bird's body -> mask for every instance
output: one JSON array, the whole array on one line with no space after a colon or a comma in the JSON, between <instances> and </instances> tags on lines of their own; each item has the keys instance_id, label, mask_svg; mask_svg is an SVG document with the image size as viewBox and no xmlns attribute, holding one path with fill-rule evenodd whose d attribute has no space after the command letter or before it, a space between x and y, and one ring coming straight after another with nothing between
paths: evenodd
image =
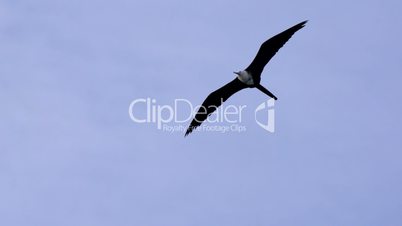
<instances>
[{"instance_id":1,"label":"bird's body","mask_svg":"<svg viewBox=\"0 0 402 226\"><path fill-rule=\"evenodd\" d=\"M185 137L196 128L226 100L235 93L245 88L256 88L258 89L272 98L277 99L273 94L260 84L261 74L265 66L276 53L292 36L296 32L305 26L308 21L304 21L296 25L269 39L262 44L257 54L252 62L244 71L234 72L237 76L236 78L224 86L213 92L206 98L192 121L185 134Z\"/></svg>"},{"instance_id":2,"label":"bird's body","mask_svg":"<svg viewBox=\"0 0 402 226\"><path fill-rule=\"evenodd\" d=\"M250 73L244 70L245 71L234 72L238 75L237 78L246 85L250 86L254 86L255 84L253 77Z\"/></svg>"}]
</instances>

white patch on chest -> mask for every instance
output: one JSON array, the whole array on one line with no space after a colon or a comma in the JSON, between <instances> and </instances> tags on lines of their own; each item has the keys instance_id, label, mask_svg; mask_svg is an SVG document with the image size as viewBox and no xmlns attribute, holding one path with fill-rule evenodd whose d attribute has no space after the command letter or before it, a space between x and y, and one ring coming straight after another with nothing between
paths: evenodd
<instances>
[{"instance_id":1,"label":"white patch on chest","mask_svg":"<svg viewBox=\"0 0 402 226\"><path fill-rule=\"evenodd\" d=\"M246 71L240 71L237 77L240 81L247 85L254 85L254 82L252 77L251 74L250 74Z\"/></svg>"}]
</instances>

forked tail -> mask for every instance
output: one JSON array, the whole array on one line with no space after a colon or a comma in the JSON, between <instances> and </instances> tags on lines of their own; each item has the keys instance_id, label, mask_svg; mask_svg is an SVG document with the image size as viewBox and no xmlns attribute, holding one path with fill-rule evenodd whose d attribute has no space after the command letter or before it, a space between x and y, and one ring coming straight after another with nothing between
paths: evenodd
<instances>
[{"instance_id":1,"label":"forked tail","mask_svg":"<svg viewBox=\"0 0 402 226\"><path fill-rule=\"evenodd\" d=\"M260 84L259 84L255 86L257 87L255 88L257 88L261 91L275 100L277 100L277 97L274 95L268 90Z\"/></svg>"}]
</instances>

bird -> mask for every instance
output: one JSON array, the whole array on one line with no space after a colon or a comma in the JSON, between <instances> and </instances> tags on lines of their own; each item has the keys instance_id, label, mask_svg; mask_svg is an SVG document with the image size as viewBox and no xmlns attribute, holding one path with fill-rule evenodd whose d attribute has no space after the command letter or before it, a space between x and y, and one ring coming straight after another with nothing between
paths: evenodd
<instances>
[{"instance_id":1,"label":"bird","mask_svg":"<svg viewBox=\"0 0 402 226\"><path fill-rule=\"evenodd\" d=\"M219 106L235 93L246 88L256 88L275 100L279 99L267 89L260 84L261 79L261 75L265 66L285 43L299 30L305 26L308 21L307 20L293 26L286 30L274 36L262 43L255 57L251 63L246 69L236 72L232 72L238 76L233 80L222 87L209 94L200 107L197 112L186 131L184 137L188 135L205 121L209 115L213 113Z\"/></svg>"}]
</instances>

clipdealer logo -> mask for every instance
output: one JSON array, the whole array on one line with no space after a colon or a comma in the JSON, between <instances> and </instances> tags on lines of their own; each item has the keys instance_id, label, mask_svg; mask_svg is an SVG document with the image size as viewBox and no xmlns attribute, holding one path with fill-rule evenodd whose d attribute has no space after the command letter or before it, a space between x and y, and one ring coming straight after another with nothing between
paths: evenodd
<instances>
[{"instance_id":1,"label":"clipdealer logo","mask_svg":"<svg viewBox=\"0 0 402 226\"><path fill-rule=\"evenodd\" d=\"M273 108L275 103L274 99L271 98L265 102L261 103L255 110L255 120L258 125L262 128L269 132L274 133L275 131L275 109ZM267 119L267 120L265 123L260 121L258 117L257 119L257 113L263 111L265 110L266 112L267 113L262 115L266 115Z\"/></svg>"},{"instance_id":2,"label":"clipdealer logo","mask_svg":"<svg viewBox=\"0 0 402 226\"><path fill-rule=\"evenodd\" d=\"M180 98L174 100L172 104L158 104L155 98L136 98L130 103L128 111L130 119L135 123L144 124L142 123L155 124L157 129L169 132L183 132L186 130L189 123L194 117L201 106L199 105L193 105L189 100ZM206 119L207 123L203 123L197 130L226 133L224 132L242 132L246 131L246 126L242 124L242 117L244 117L244 112L247 107L246 105L226 105L222 104L217 110ZM268 132L274 132L274 100L272 99L260 104L255 110L255 120L258 125ZM268 119L264 124L264 120L259 120L259 112ZM225 122L230 125L222 125Z\"/></svg>"}]
</instances>

